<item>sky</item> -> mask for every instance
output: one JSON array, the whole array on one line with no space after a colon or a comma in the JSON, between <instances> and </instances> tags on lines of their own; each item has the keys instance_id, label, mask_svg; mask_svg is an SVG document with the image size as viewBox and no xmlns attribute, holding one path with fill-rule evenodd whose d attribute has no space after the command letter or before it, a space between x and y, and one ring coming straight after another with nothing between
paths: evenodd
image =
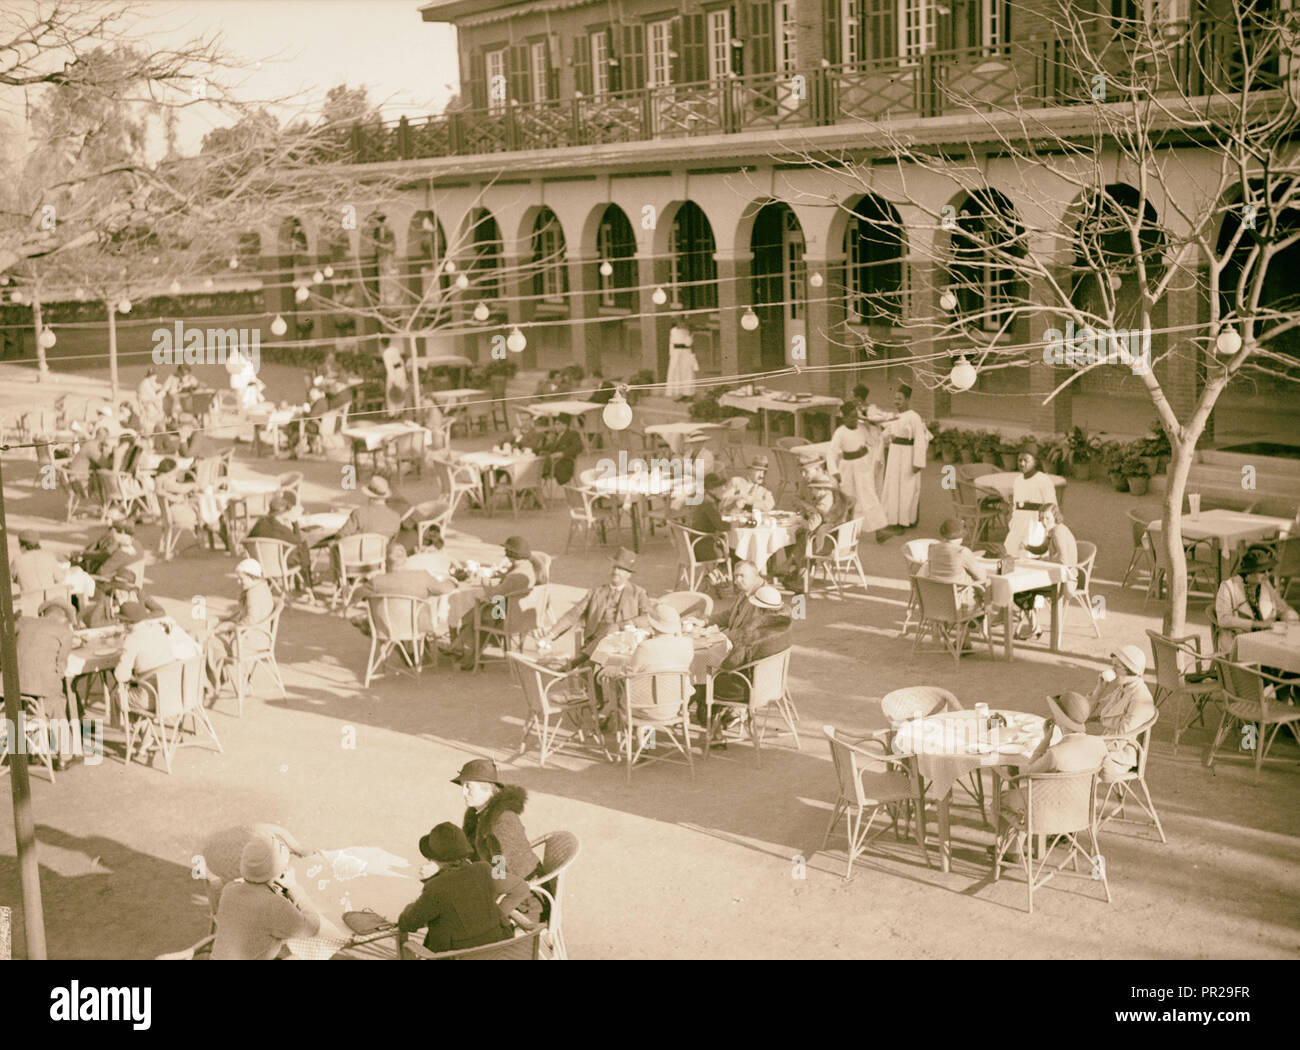
<instances>
[{"instance_id":1,"label":"sky","mask_svg":"<svg viewBox=\"0 0 1300 1050\"><path fill-rule=\"evenodd\" d=\"M237 98L270 99L301 95L296 105L309 112L330 87L345 81L351 87L366 84L371 100L382 104L385 119L436 113L457 89L458 67L454 27L423 22L419 12L420 0L148 0L131 6L131 17L139 19L139 29L131 35L143 36L155 47L175 46L197 36L221 33L225 51L242 59L245 67L222 76L238 86ZM204 132L229 121L206 105L188 107L182 115L179 146L184 153L196 152ZM298 115L281 111L281 118Z\"/></svg>"}]
</instances>

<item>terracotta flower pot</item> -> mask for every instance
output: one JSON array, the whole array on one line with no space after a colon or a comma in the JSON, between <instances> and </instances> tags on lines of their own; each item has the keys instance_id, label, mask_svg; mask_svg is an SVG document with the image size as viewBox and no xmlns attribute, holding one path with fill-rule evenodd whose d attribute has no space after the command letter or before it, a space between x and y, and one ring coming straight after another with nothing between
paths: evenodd
<instances>
[{"instance_id":1,"label":"terracotta flower pot","mask_svg":"<svg viewBox=\"0 0 1300 1050\"><path fill-rule=\"evenodd\" d=\"M1018 453L1000 453L1000 464L1004 471L1014 471L1018 470Z\"/></svg>"},{"instance_id":2,"label":"terracotta flower pot","mask_svg":"<svg viewBox=\"0 0 1300 1050\"><path fill-rule=\"evenodd\" d=\"M1160 456L1144 456L1140 457L1148 469L1150 477L1159 473Z\"/></svg>"},{"instance_id":3,"label":"terracotta flower pot","mask_svg":"<svg viewBox=\"0 0 1300 1050\"><path fill-rule=\"evenodd\" d=\"M1071 466L1073 476L1075 479L1083 481L1090 480L1092 476L1092 465L1090 461L1084 460L1073 462Z\"/></svg>"},{"instance_id":4,"label":"terracotta flower pot","mask_svg":"<svg viewBox=\"0 0 1300 1050\"><path fill-rule=\"evenodd\" d=\"M1122 473L1114 472L1109 472L1109 478L1116 492L1124 492L1128 490L1128 480Z\"/></svg>"},{"instance_id":5,"label":"terracotta flower pot","mask_svg":"<svg viewBox=\"0 0 1300 1050\"><path fill-rule=\"evenodd\" d=\"M960 454L960 462L964 464L970 464L975 462L975 453L973 449L968 447L964 447L959 450Z\"/></svg>"},{"instance_id":6,"label":"terracotta flower pot","mask_svg":"<svg viewBox=\"0 0 1300 1050\"><path fill-rule=\"evenodd\" d=\"M1135 495L1142 495L1148 493L1149 483L1149 476L1131 476L1126 478L1129 492Z\"/></svg>"}]
</instances>

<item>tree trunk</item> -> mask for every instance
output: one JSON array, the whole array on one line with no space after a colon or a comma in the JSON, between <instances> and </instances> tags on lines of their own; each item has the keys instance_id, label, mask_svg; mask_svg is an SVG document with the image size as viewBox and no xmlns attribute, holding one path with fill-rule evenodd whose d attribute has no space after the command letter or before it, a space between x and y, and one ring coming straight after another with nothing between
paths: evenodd
<instances>
[{"instance_id":1,"label":"tree trunk","mask_svg":"<svg viewBox=\"0 0 1300 1050\"><path fill-rule=\"evenodd\" d=\"M1189 435L1181 440L1171 440L1172 457L1168 471L1162 519L1161 540L1169 566L1166 605L1163 627L1166 636L1177 637L1185 634L1188 590L1186 560L1181 528L1181 511L1189 470L1195 459L1196 435Z\"/></svg>"},{"instance_id":2,"label":"tree trunk","mask_svg":"<svg viewBox=\"0 0 1300 1050\"><path fill-rule=\"evenodd\" d=\"M49 370L44 347L42 343L43 324L42 317L41 301L39 291L34 290L32 306L33 314L33 326L35 333L36 354L38 362L38 382L45 378Z\"/></svg>"},{"instance_id":3,"label":"tree trunk","mask_svg":"<svg viewBox=\"0 0 1300 1050\"><path fill-rule=\"evenodd\" d=\"M110 394L113 405L114 416L116 415L119 390L116 320L116 303L110 300L106 302L108 329L110 381Z\"/></svg>"}]
</instances>

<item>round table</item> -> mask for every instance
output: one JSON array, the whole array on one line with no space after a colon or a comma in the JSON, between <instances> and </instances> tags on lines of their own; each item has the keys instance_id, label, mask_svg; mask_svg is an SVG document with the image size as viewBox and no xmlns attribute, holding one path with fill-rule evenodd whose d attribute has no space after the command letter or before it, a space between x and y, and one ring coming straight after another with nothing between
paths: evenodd
<instances>
[{"instance_id":1,"label":"round table","mask_svg":"<svg viewBox=\"0 0 1300 1050\"><path fill-rule=\"evenodd\" d=\"M761 573L765 573L768 560L773 554L794 542L799 524L798 514L774 512L763 516L762 524L755 526L733 525L728 532L728 543L738 559L752 561Z\"/></svg>"},{"instance_id":2,"label":"round table","mask_svg":"<svg viewBox=\"0 0 1300 1050\"><path fill-rule=\"evenodd\" d=\"M640 641L649 636L647 631L634 630L630 632L620 631L610 632L597 645L592 654L592 661L605 676L621 678L632 655ZM715 628L687 633L696 649L691 668L692 681L696 684L702 684L720 667L731 647L730 640L719 630Z\"/></svg>"}]
</instances>

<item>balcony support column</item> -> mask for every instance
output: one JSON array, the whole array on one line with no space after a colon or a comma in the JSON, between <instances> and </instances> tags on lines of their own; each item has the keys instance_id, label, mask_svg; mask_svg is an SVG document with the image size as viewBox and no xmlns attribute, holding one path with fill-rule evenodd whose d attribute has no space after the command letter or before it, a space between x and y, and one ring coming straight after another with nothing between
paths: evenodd
<instances>
[{"instance_id":1,"label":"balcony support column","mask_svg":"<svg viewBox=\"0 0 1300 1050\"><path fill-rule=\"evenodd\" d=\"M761 333L745 331L740 324L742 313L753 303L752 268L753 252L716 253L718 317L720 322L719 335L719 367L721 375L727 376L760 371L762 358Z\"/></svg>"},{"instance_id":2,"label":"balcony support column","mask_svg":"<svg viewBox=\"0 0 1300 1050\"><path fill-rule=\"evenodd\" d=\"M653 371L658 382L666 378L668 358L668 338L673 316L669 300L662 305L654 304L653 293L660 286L671 295L668 283L670 260L668 256L654 256L638 252L638 283L640 287L638 302L639 324L641 343L641 368Z\"/></svg>"},{"instance_id":3,"label":"balcony support column","mask_svg":"<svg viewBox=\"0 0 1300 1050\"><path fill-rule=\"evenodd\" d=\"M596 317L599 297L599 259L596 255L584 256L572 252L566 260L570 293L568 297L571 322L569 328L570 354L573 363L582 365L588 374L601 369L600 356L601 340L597 325L587 319Z\"/></svg>"},{"instance_id":4,"label":"balcony support column","mask_svg":"<svg viewBox=\"0 0 1300 1050\"><path fill-rule=\"evenodd\" d=\"M807 279L818 274L822 281L821 287L813 287L806 278L805 325L805 360L797 363L790 358L791 347L786 348L786 360L807 367L824 366L853 360L853 352L836 344L843 336L832 336L835 332L842 331L844 308L842 293L842 258L805 256ZM808 376L811 392L843 397L850 373L822 373Z\"/></svg>"},{"instance_id":5,"label":"balcony support column","mask_svg":"<svg viewBox=\"0 0 1300 1050\"><path fill-rule=\"evenodd\" d=\"M1069 367L1045 363L1042 344L1048 329L1062 327L1063 318L1046 311L1033 314L1029 319L1028 341L1032 348L1027 352L1029 360L1029 404L1024 420L1037 435L1044 436L1068 432L1072 425L1071 392L1067 389L1045 404L1044 399L1069 376ZM1029 281L1029 301L1035 303L1054 303L1055 291L1039 277ZM1060 270L1053 275L1058 287L1069 287L1070 273Z\"/></svg>"},{"instance_id":6,"label":"balcony support column","mask_svg":"<svg viewBox=\"0 0 1300 1050\"><path fill-rule=\"evenodd\" d=\"M951 367L941 360L928 360L929 356L942 350L946 340L935 338L938 328L935 324L946 316L938 301L948 281L947 272L927 257L907 260L909 293L904 304L904 321L902 329L895 332L906 342L909 355L923 359L913 366L911 377L899 376L913 387L912 407L928 421L947 417L952 413L951 394L947 387L936 385L933 377L928 383L920 380L922 375L946 378ZM887 384L868 382L875 399ZM892 395L888 395L885 402L892 402Z\"/></svg>"}]
</instances>

